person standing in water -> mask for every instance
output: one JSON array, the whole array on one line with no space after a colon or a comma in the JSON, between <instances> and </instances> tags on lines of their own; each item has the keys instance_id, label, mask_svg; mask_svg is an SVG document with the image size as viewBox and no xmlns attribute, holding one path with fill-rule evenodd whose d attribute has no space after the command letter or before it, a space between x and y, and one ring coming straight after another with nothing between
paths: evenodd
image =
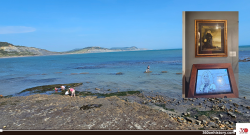
<instances>
[{"instance_id":1,"label":"person standing in water","mask_svg":"<svg viewBox=\"0 0 250 135\"><path fill-rule=\"evenodd\" d=\"M148 72L150 68L149 64L146 71L147 72Z\"/></svg>"}]
</instances>

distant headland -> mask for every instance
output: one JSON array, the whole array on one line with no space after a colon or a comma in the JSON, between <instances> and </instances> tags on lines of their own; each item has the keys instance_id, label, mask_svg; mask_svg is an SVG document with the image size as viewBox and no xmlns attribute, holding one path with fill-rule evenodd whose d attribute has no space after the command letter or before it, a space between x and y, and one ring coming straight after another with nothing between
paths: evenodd
<instances>
[{"instance_id":1,"label":"distant headland","mask_svg":"<svg viewBox=\"0 0 250 135\"><path fill-rule=\"evenodd\" d=\"M129 51L133 51L148 50L144 48L138 48L134 46L130 47L120 47L108 48L104 48L96 46L91 47L87 47L79 49L74 49L69 51L63 52L56 52L50 51L43 49L36 48L34 47L30 47L15 45L12 44L7 42L0 42L0 57L12 57L31 56L38 56L51 55L68 54L72 54L91 53L95 53L106 52L110 52Z\"/></svg>"}]
</instances>

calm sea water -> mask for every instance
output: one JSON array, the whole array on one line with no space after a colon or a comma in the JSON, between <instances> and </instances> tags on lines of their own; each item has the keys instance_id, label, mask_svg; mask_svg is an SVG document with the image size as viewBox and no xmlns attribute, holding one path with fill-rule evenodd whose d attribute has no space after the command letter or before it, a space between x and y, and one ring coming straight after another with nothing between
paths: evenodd
<instances>
[{"instance_id":1,"label":"calm sea water","mask_svg":"<svg viewBox=\"0 0 250 135\"><path fill-rule=\"evenodd\" d=\"M30 57L8 58L0 59L0 95L6 96L17 93L27 88L44 85L70 83L83 82L83 85L75 90L86 91L97 92L103 92L94 90L96 88L102 88L106 93L109 88L114 92L118 91L139 90L147 92L151 91L174 97L181 97L182 89L182 76L175 73L182 73L182 49L177 49L175 50L155 50L141 51L119 52L100 53L80 54L62 55L44 56ZM248 81L250 78L250 62L239 62L239 88L240 96L248 96L250 99L250 93ZM250 57L250 46L246 47L240 47L240 58L246 57ZM146 69L149 64L152 73L143 73ZM116 75L117 72L122 72L124 75ZM90 74L80 74L78 73L88 72ZM161 73L161 71L168 71L168 73Z\"/></svg>"}]
</instances>

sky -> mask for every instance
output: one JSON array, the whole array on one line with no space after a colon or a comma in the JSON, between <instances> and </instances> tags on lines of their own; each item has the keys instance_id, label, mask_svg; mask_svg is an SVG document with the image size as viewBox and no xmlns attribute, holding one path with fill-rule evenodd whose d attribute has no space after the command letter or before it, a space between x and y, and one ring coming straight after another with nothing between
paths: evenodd
<instances>
[{"instance_id":1,"label":"sky","mask_svg":"<svg viewBox=\"0 0 250 135\"><path fill-rule=\"evenodd\" d=\"M0 42L8 42L17 45L46 49L50 51L67 51L78 48L82 48L92 46L98 46L106 48L117 47L126 47L135 46L139 48L156 49L169 49L182 48L182 11L239 11L239 45L250 45L249 35L250 27L250 0L211 0L207 1L195 0L111 0L0 0Z\"/></svg>"}]
</instances>

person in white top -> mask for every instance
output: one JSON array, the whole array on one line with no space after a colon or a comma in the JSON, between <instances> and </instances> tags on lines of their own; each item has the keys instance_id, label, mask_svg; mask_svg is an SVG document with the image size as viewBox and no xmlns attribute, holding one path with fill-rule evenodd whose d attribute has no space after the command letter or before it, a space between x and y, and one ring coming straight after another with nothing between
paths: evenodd
<instances>
[{"instance_id":1,"label":"person in white top","mask_svg":"<svg viewBox=\"0 0 250 135\"><path fill-rule=\"evenodd\" d=\"M61 86L61 90L65 90L65 86Z\"/></svg>"},{"instance_id":2,"label":"person in white top","mask_svg":"<svg viewBox=\"0 0 250 135\"><path fill-rule=\"evenodd\" d=\"M65 95L69 95L69 91L68 89L65 93Z\"/></svg>"}]
</instances>

